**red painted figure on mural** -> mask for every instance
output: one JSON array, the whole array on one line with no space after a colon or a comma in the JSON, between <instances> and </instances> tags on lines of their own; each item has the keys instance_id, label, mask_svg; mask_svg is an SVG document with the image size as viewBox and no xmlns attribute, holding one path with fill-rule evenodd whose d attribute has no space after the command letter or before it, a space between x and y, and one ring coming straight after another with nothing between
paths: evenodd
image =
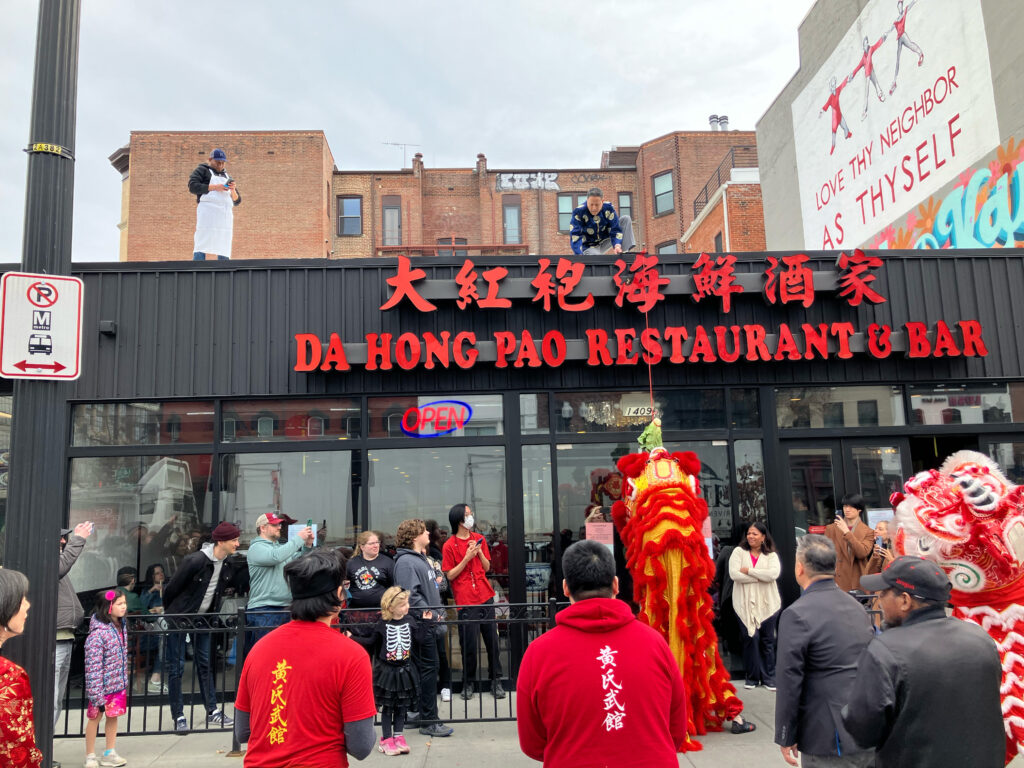
<instances>
[{"instance_id":1,"label":"red painted figure on mural","mask_svg":"<svg viewBox=\"0 0 1024 768\"><path fill-rule=\"evenodd\" d=\"M849 139L852 135L842 114L839 98L842 91L851 79L847 77L837 85L836 77L832 77L829 81L830 95L818 114L819 119L824 111L832 110L831 134L832 132L830 155L834 153L836 141L837 128L842 127L845 133L845 138Z\"/></svg>"}]
</instances>

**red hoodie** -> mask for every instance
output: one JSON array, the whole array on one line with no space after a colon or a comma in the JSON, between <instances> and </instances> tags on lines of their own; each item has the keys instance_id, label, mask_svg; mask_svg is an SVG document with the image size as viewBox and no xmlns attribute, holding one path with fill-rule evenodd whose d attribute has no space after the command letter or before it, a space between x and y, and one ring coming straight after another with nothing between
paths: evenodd
<instances>
[{"instance_id":1,"label":"red hoodie","mask_svg":"<svg viewBox=\"0 0 1024 768\"><path fill-rule=\"evenodd\" d=\"M640 768L678 768L677 748L685 742L687 725L686 692L677 665L664 638L654 630L636 620L625 601L606 598L580 600L556 615L557 627L530 643L521 663L517 685L517 712L520 747L527 756L543 762L547 768L596 768L606 766Z\"/></svg>"}]
</instances>

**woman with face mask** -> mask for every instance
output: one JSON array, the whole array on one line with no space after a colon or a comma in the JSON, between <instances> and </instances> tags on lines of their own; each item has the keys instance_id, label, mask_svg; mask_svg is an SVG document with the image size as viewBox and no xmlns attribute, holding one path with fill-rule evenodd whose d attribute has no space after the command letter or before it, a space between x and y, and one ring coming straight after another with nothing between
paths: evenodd
<instances>
[{"instance_id":1,"label":"woman with face mask","mask_svg":"<svg viewBox=\"0 0 1024 768\"><path fill-rule=\"evenodd\" d=\"M0 656L0 765L21 768L41 766L43 757L41 751L37 749L34 737L33 702L28 676L22 668ZM27 597L29 586L28 579L18 571L0 568L0 649L8 639L23 635L30 605Z\"/></svg>"},{"instance_id":2,"label":"woman with face mask","mask_svg":"<svg viewBox=\"0 0 1024 768\"><path fill-rule=\"evenodd\" d=\"M475 531L475 521L470 506L464 503L454 505L449 512L449 523L454 534L447 539L443 547L442 569L449 581L458 609L460 644L462 649L464 677L462 696L466 700L472 697L477 676L477 658L479 637L482 633L487 652L491 694L496 698L504 698L506 694L501 683L502 673L493 599L495 592L487 576L490 566L490 552L484 536Z\"/></svg>"}]
</instances>

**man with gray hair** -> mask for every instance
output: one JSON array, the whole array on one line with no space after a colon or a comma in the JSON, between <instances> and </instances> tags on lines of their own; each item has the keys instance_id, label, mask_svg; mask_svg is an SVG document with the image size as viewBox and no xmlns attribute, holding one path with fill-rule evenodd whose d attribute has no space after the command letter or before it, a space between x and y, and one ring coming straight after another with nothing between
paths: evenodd
<instances>
[{"instance_id":1,"label":"man with gray hair","mask_svg":"<svg viewBox=\"0 0 1024 768\"><path fill-rule=\"evenodd\" d=\"M578 255L603 254L610 252L617 254L632 250L635 246L631 217L627 215L618 216L612 204L604 201L602 189L595 187L589 190L585 204L574 209L571 220L570 241L573 252Z\"/></svg>"},{"instance_id":2,"label":"man with gray hair","mask_svg":"<svg viewBox=\"0 0 1024 768\"><path fill-rule=\"evenodd\" d=\"M776 715L775 739L787 763L796 766L801 755L803 767L816 766L862 768L873 765L874 750L865 751L855 742L843 725L841 711L856 678L858 660L872 638L873 631L867 612L855 599L838 588L835 582L836 549L826 536L809 534L798 540L794 575L803 592L802 596L781 614L778 629Z\"/></svg>"}]
</instances>

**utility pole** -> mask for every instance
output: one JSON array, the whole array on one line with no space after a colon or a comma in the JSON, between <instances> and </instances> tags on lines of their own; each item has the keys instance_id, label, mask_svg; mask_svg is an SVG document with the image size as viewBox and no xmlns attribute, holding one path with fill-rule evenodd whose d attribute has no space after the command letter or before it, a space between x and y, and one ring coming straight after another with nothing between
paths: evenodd
<instances>
[{"instance_id":1,"label":"utility pole","mask_svg":"<svg viewBox=\"0 0 1024 768\"><path fill-rule=\"evenodd\" d=\"M52 754L59 532L64 520L66 499L68 419L67 382L16 380L14 386L4 566L24 572L29 577L32 607L24 636L6 641L3 653L28 671L34 699L34 722L37 745L44 755L43 766L51 765ZM65 275L71 272L72 222L80 0L40 0L30 132L22 267L26 272Z\"/></svg>"}]
</instances>

